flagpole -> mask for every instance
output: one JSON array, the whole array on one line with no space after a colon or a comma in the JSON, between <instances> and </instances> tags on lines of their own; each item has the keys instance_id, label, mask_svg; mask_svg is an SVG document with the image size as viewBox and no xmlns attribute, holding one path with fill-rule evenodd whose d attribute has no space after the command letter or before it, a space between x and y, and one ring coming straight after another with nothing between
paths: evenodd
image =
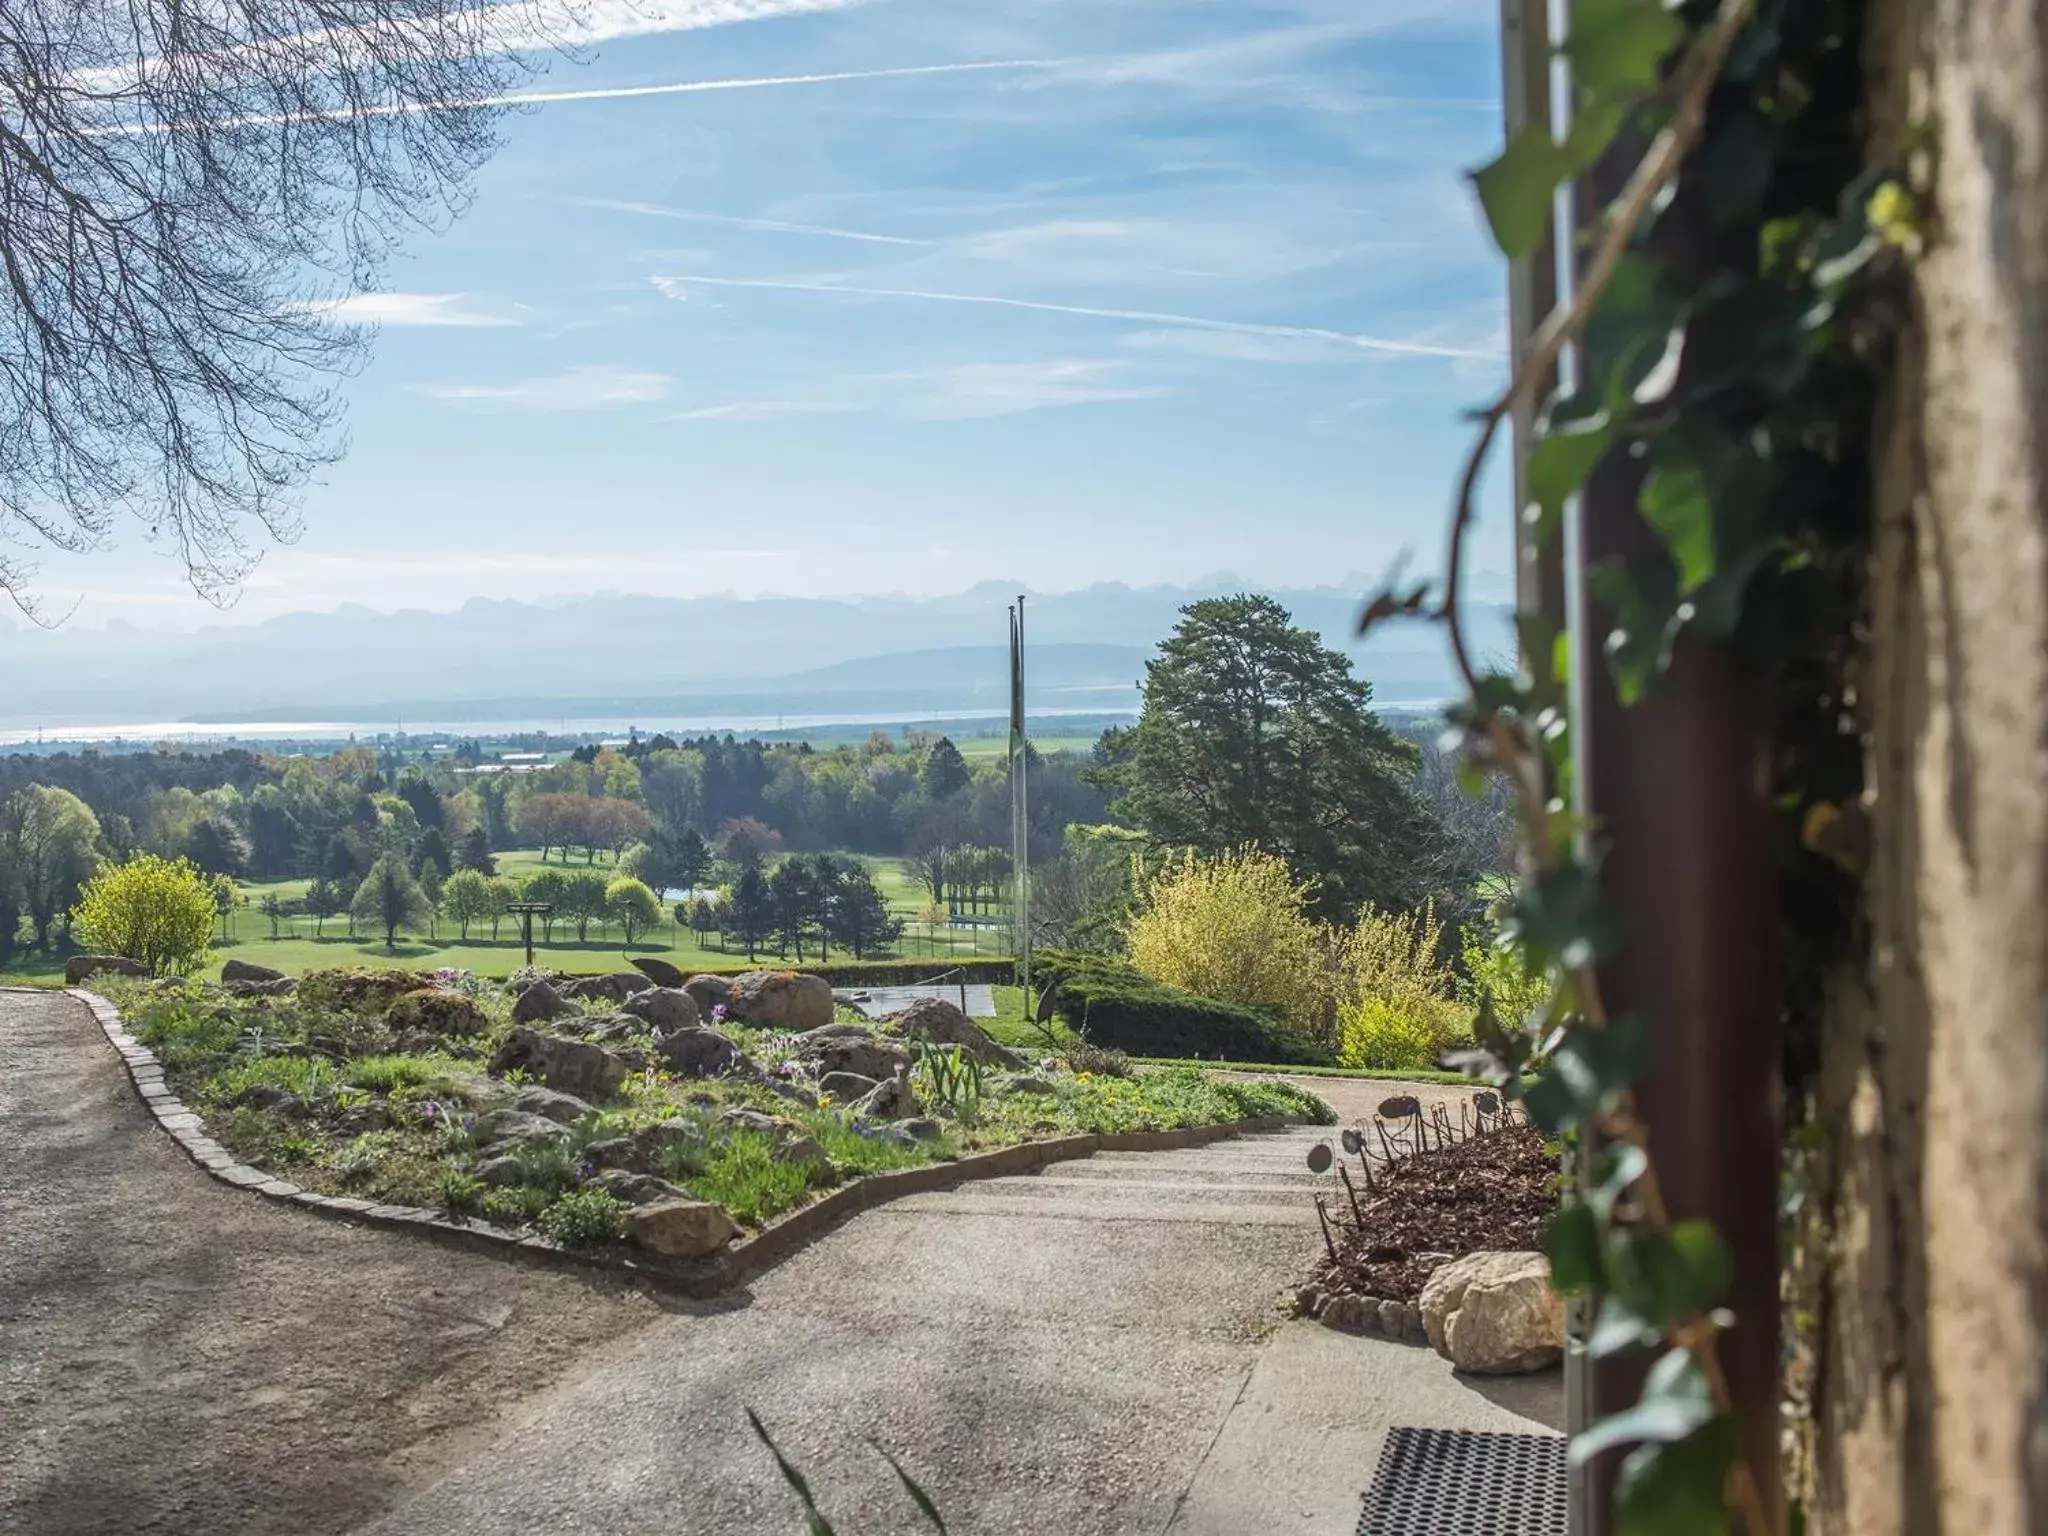
<instances>
[{"instance_id":1,"label":"flagpole","mask_svg":"<svg viewBox=\"0 0 2048 1536\"><path fill-rule=\"evenodd\" d=\"M1020 981L1026 1009L1032 1008L1032 943L1030 919L1028 778L1028 737L1025 704L1025 595L1020 593L1016 605L1017 644L1015 717L1017 722L1017 879L1016 922L1020 955Z\"/></svg>"}]
</instances>

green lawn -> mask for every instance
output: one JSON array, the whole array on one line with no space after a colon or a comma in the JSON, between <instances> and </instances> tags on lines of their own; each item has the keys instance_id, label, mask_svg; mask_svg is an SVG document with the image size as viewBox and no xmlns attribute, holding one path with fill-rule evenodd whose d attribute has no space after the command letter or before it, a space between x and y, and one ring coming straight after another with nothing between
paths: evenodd
<instances>
[{"instance_id":1,"label":"green lawn","mask_svg":"<svg viewBox=\"0 0 2048 1536\"><path fill-rule=\"evenodd\" d=\"M452 923L438 922L430 934L401 934L397 946L387 949L378 937L349 934L346 917L328 918L317 933L313 918L302 916L281 920L276 939L259 907L266 894L286 899L303 897L309 881L243 882L245 905L231 916L227 940L219 940L201 976L216 977L225 959L238 958L294 974L313 969L349 965L468 969L489 976L504 976L526 961L516 920L502 920L494 941L488 923L473 924L465 941ZM569 971L590 972L624 968L631 954L655 955L681 967L726 968L747 962L745 948L722 946L714 934L703 945L667 911L658 930L640 936L628 951L618 930L591 925L587 942L576 942L574 923L557 921L550 944L536 925L535 963ZM902 940L887 958L948 960L1006 953L1000 929L927 929L914 919L929 899L904 859L864 857L895 913L907 922ZM577 855L565 866L556 855L543 864L537 850L510 850L496 855L500 873L525 878L543 867L610 870L612 861L602 856L590 867ZM22 953L0 975L1 980L60 983L66 957ZM763 961L783 960L772 947L756 951ZM835 948L832 960L851 959Z\"/></svg>"}]
</instances>

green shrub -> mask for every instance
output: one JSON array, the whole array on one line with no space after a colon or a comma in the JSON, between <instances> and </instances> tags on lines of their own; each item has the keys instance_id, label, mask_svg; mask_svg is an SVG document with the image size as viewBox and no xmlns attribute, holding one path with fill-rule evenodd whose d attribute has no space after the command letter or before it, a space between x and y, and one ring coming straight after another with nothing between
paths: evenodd
<instances>
[{"instance_id":1,"label":"green shrub","mask_svg":"<svg viewBox=\"0 0 2048 1536\"><path fill-rule=\"evenodd\" d=\"M736 1221L757 1226L806 1200L811 1184L810 1171L804 1165L778 1160L773 1140L763 1133L739 1132L713 1150L699 1173L683 1185L691 1197L723 1204Z\"/></svg>"},{"instance_id":2,"label":"green shrub","mask_svg":"<svg viewBox=\"0 0 2048 1536\"><path fill-rule=\"evenodd\" d=\"M1340 1010L1340 1058L1344 1066L1393 1070L1434 1068L1436 1055L1446 1042L1454 1019L1442 1005L1433 1006L1421 1000L1368 996Z\"/></svg>"},{"instance_id":3,"label":"green shrub","mask_svg":"<svg viewBox=\"0 0 2048 1536\"><path fill-rule=\"evenodd\" d=\"M442 1171L439 1195L442 1207L453 1214L467 1214L479 1209L490 1188L481 1181L457 1166L450 1165Z\"/></svg>"},{"instance_id":4,"label":"green shrub","mask_svg":"<svg viewBox=\"0 0 2048 1536\"><path fill-rule=\"evenodd\" d=\"M550 1138L525 1141L518 1144L510 1155L519 1172L521 1183L547 1190L562 1190L572 1183L579 1167L575 1153L562 1141Z\"/></svg>"},{"instance_id":5,"label":"green shrub","mask_svg":"<svg viewBox=\"0 0 2048 1536\"><path fill-rule=\"evenodd\" d=\"M607 1192L597 1188L581 1188L564 1195L540 1213L535 1224L542 1235L564 1247L581 1248L619 1240L624 1236L626 1204Z\"/></svg>"},{"instance_id":6,"label":"green shrub","mask_svg":"<svg viewBox=\"0 0 2048 1536\"><path fill-rule=\"evenodd\" d=\"M526 1186L490 1189L481 1196L480 1209L485 1219L499 1225L518 1226L534 1220L553 1202L553 1192Z\"/></svg>"},{"instance_id":7,"label":"green shrub","mask_svg":"<svg viewBox=\"0 0 2048 1536\"><path fill-rule=\"evenodd\" d=\"M344 1071L347 1082L356 1087L387 1094L399 1089L422 1087L444 1076L457 1064L450 1059L391 1054L381 1054L360 1058L348 1064Z\"/></svg>"},{"instance_id":8,"label":"green shrub","mask_svg":"<svg viewBox=\"0 0 2048 1536\"><path fill-rule=\"evenodd\" d=\"M1067 1063L1074 1072L1127 1079L1134 1076L1129 1055L1124 1051L1083 1042L1064 1053Z\"/></svg>"},{"instance_id":9,"label":"green shrub","mask_svg":"<svg viewBox=\"0 0 2048 1536\"><path fill-rule=\"evenodd\" d=\"M1498 1019L1511 1029L1544 1012L1550 1003L1551 988L1548 976L1528 971L1518 947L1498 945L1476 924L1465 931L1461 953L1463 972L1458 984L1458 999L1476 1016L1484 998L1490 996Z\"/></svg>"},{"instance_id":10,"label":"green shrub","mask_svg":"<svg viewBox=\"0 0 2048 1536\"><path fill-rule=\"evenodd\" d=\"M1322 1055L1272 1012L1202 998L1155 981L1108 956L1050 951L1039 960L1039 971L1054 989L1055 1007L1067 1025L1091 1044L1137 1055L1307 1064L1320 1060Z\"/></svg>"}]
</instances>

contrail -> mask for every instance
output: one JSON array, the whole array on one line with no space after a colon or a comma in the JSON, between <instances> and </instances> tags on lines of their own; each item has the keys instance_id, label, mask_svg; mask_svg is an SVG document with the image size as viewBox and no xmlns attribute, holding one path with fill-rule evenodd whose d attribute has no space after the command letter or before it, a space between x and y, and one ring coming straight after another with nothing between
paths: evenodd
<instances>
[{"instance_id":1,"label":"contrail","mask_svg":"<svg viewBox=\"0 0 2048 1536\"><path fill-rule=\"evenodd\" d=\"M253 115L224 120L219 126L265 126L405 115L424 111L535 105L796 86L993 71L1021 71L1059 67L1066 59L979 61L773 77L752 77L575 90L518 92L449 101L396 103L328 112ZM93 131L99 135L150 134L176 130L176 123L157 122L117 125Z\"/></svg>"},{"instance_id":2,"label":"contrail","mask_svg":"<svg viewBox=\"0 0 2048 1536\"><path fill-rule=\"evenodd\" d=\"M903 246L929 247L942 243L934 240L883 234L842 228L743 216L717 214L634 201L586 197L568 197L559 200L578 206L736 228L829 237L861 242Z\"/></svg>"},{"instance_id":3,"label":"contrail","mask_svg":"<svg viewBox=\"0 0 2048 1536\"><path fill-rule=\"evenodd\" d=\"M1223 332L1317 339L1361 350L1399 355L1456 359L1495 359L1500 355L1492 350L1388 339L1324 328L1233 321L1163 312L1072 305L988 295L866 287L772 279L754 279L665 274L652 279L658 290L673 298L670 288L692 285L824 293L995 306L1079 316L1181 326Z\"/></svg>"}]
</instances>

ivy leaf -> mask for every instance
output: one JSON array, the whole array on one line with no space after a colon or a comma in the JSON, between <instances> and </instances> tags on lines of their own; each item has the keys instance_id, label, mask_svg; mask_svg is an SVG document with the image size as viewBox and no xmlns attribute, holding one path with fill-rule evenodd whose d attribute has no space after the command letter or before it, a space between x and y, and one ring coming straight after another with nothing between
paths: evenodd
<instances>
[{"instance_id":1,"label":"ivy leaf","mask_svg":"<svg viewBox=\"0 0 2048 1536\"><path fill-rule=\"evenodd\" d=\"M1637 704L1669 666L1671 646L1681 622L1673 572L1668 563L1631 568L1617 558L1598 561L1587 569L1589 590L1610 621L1603 645L1621 702L1626 705ZM1652 577L1658 584L1648 586L1638 575Z\"/></svg>"},{"instance_id":2,"label":"ivy leaf","mask_svg":"<svg viewBox=\"0 0 2048 1536\"><path fill-rule=\"evenodd\" d=\"M1686 33L1681 20L1656 0L1580 0L1573 6L1570 34L1558 51L1570 62L1573 83L1589 92L1628 88L1646 91L1659 84L1661 62L1678 46Z\"/></svg>"},{"instance_id":3,"label":"ivy leaf","mask_svg":"<svg viewBox=\"0 0 2048 1536\"><path fill-rule=\"evenodd\" d=\"M1621 1297L1609 1294L1602 1301L1597 1320L1586 1344L1587 1354L1596 1359L1605 1359L1629 1349L1654 1345L1662 1336L1662 1330L1633 1311Z\"/></svg>"},{"instance_id":4,"label":"ivy leaf","mask_svg":"<svg viewBox=\"0 0 2048 1536\"><path fill-rule=\"evenodd\" d=\"M1705 1312L1727 1290L1732 1264L1725 1244L1710 1222L1691 1220L1675 1224L1669 1230L1615 1229L1610 1232L1607 1266L1614 1290L1637 1315L1662 1329Z\"/></svg>"},{"instance_id":5,"label":"ivy leaf","mask_svg":"<svg viewBox=\"0 0 2048 1536\"><path fill-rule=\"evenodd\" d=\"M1591 866L1568 862L1547 870L1539 879L1520 885L1508 904L1501 925L1501 942L1521 944L1528 952L1528 964L1543 969L1556 962L1571 969L1615 953L1621 939L1621 922L1601 896L1595 871Z\"/></svg>"},{"instance_id":6,"label":"ivy leaf","mask_svg":"<svg viewBox=\"0 0 2048 1536\"><path fill-rule=\"evenodd\" d=\"M1542 1242L1551 1265L1551 1285L1560 1295L1573 1295L1599 1290L1605 1284L1605 1269L1599 1222L1596 1213L1584 1202L1574 1201L1561 1205L1548 1221Z\"/></svg>"},{"instance_id":7,"label":"ivy leaf","mask_svg":"<svg viewBox=\"0 0 2048 1536\"><path fill-rule=\"evenodd\" d=\"M1582 1466L1608 1449L1634 1442L1670 1443L1684 1440L1715 1416L1707 1386L1697 1363L1687 1350L1674 1348L1660 1357L1650 1368L1640 1400L1633 1407L1599 1421L1575 1437L1568 1452L1573 1466Z\"/></svg>"},{"instance_id":8,"label":"ivy leaf","mask_svg":"<svg viewBox=\"0 0 2048 1536\"><path fill-rule=\"evenodd\" d=\"M1630 114L1642 100L1643 92L1633 87L1619 86L1585 92L1574 111L1570 130L1562 149L1563 173L1560 180L1582 174L1594 164L1611 144Z\"/></svg>"},{"instance_id":9,"label":"ivy leaf","mask_svg":"<svg viewBox=\"0 0 2048 1536\"><path fill-rule=\"evenodd\" d=\"M1725 1499L1726 1481L1739 1450L1736 1422L1727 1415L1716 1415L1681 1440L1642 1445L1625 1457L1617 1474L1616 1490L1617 1536L1725 1536L1734 1529Z\"/></svg>"},{"instance_id":10,"label":"ivy leaf","mask_svg":"<svg viewBox=\"0 0 2048 1536\"><path fill-rule=\"evenodd\" d=\"M1556 535L1565 502L1582 486L1592 469L1615 440L1613 418L1603 409L1590 415L1548 422L1530 451L1527 470L1528 489L1536 514L1530 531L1533 540L1544 544Z\"/></svg>"},{"instance_id":11,"label":"ivy leaf","mask_svg":"<svg viewBox=\"0 0 2048 1536\"><path fill-rule=\"evenodd\" d=\"M1608 1021L1604 1028L1578 1027L1553 1051L1541 1077L1529 1085L1524 1096L1530 1115L1548 1131L1566 1131L1584 1124L1609 1106L1648 1067L1649 1035L1639 1017L1628 1016Z\"/></svg>"},{"instance_id":12,"label":"ivy leaf","mask_svg":"<svg viewBox=\"0 0 2048 1536\"><path fill-rule=\"evenodd\" d=\"M1496 159L1470 174L1497 247L1511 260L1526 256L1536 247L1552 214L1555 191L1572 171L1572 162L1543 125L1532 124L1523 128Z\"/></svg>"},{"instance_id":13,"label":"ivy leaf","mask_svg":"<svg viewBox=\"0 0 2048 1536\"><path fill-rule=\"evenodd\" d=\"M1690 592L1714 576L1717 562L1713 502L1704 467L1692 456L1666 449L1675 440L1668 436L1658 444L1658 455L1640 493L1639 510L1664 542L1677 567L1680 592Z\"/></svg>"}]
</instances>

